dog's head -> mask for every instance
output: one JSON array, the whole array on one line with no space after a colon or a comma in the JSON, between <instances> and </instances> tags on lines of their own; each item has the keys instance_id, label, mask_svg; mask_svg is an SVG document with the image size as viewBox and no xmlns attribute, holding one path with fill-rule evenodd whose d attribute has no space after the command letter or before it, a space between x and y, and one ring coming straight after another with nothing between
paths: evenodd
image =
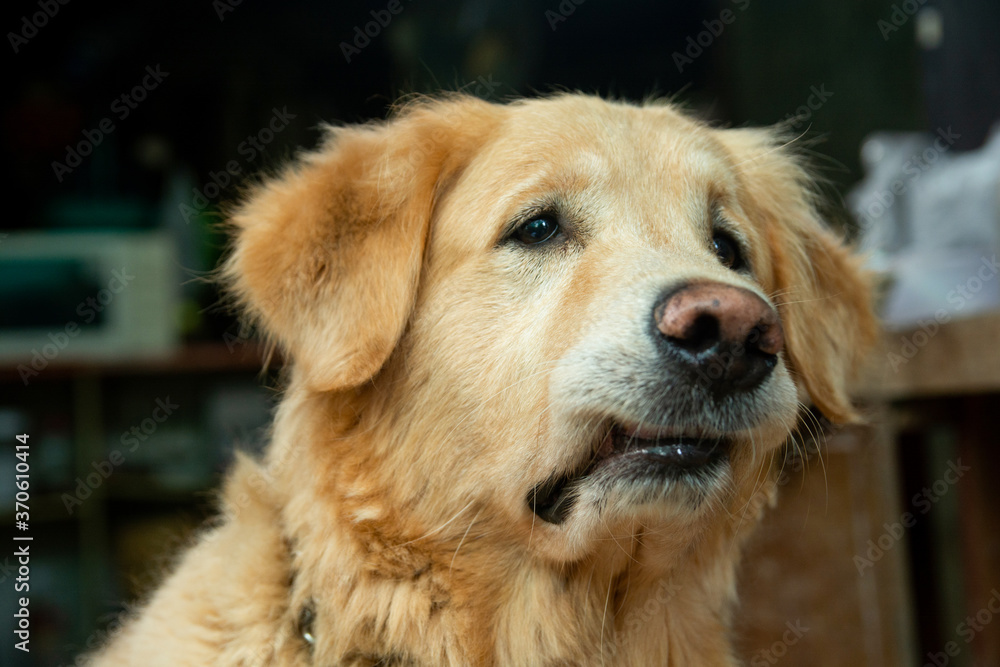
<instances>
[{"instance_id":1,"label":"dog's head","mask_svg":"<svg viewBox=\"0 0 1000 667\"><path fill-rule=\"evenodd\" d=\"M233 217L237 240L224 272L233 291L280 345L293 365L292 391L346 397L357 416L338 437L366 449L365 485L380 485L419 531L436 528L472 506L507 540L521 540L549 559L581 558L621 525L665 521L689 527L746 501L809 401L834 423L855 419L844 384L874 334L867 287L855 261L817 219L808 177L774 132L712 129L663 104L635 106L575 95L500 105L459 97L412 103L388 123L330 129L323 145L256 190ZM472 517L470 512L451 526L461 534Z\"/></svg>"}]
</instances>

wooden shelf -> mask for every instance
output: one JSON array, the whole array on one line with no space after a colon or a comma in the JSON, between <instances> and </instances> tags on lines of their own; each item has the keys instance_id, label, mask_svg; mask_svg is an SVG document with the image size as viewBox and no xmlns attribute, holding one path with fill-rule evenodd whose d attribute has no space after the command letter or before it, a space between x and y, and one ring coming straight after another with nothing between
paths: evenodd
<instances>
[{"instance_id":1,"label":"wooden shelf","mask_svg":"<svg viewBox=\"0 0 1000 667\"><path fill-rule=\"evenodd\" d=\"M903 332L884 333L879 349L872 355L867 371L856 385L854 394L862 398L891 400L904 398L975 394L1000 392L1000 312L948 322L935 331L930 326L926 332L919 329Z\"/></svg>"},{"instance_id":2,"label":"wooden shelf","mask_svg":"<svg viewBox=\"0 0 1000 667\"><path fill-rule=\"evenodd\" d=\"M108 376L157 374L210 373L236 371L257 371L280 366L280 355L274 353L268 364L266 346L255 342L235 343L229 346L223 343L210 342L188 344L165 356L145 359L94 361L70 361L60 362L58 358L52 361L34 380L59 379L85 374ZM17 362L6 362L0 369L0 382L21 382Z\"/></svg>"}]
</instances>

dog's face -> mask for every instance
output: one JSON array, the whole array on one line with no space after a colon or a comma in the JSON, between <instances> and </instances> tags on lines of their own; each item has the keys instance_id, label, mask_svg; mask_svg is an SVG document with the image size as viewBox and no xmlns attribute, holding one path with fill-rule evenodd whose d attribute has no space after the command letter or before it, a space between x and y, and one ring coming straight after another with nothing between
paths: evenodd
<instances>
[{"instance_id":1,"label":"dog's face","mask_svg":"<svg viewBox=\"0 0 1000 667\"><path fill-rule=\"evenodd\" d=\"M293 387L315 394L348 395L358 416L347 430L369 435L352 496L381 492L415 536L453 520L460 535L471 520L551 561L577 560L633 527L668 524L687 534L714 517L732 517L746 503L809 400L834 422L853 418L844 382L873 332L866 288L855 264L816 219L804 174L767 131L710 129L663 105L636 107L579 95L500 106L462 99L420 104L385 126L334 130L327 145L263 188L234 217L239 241L226 269L237 293L284 347L294 363Z\"/></svg>"}]
</instances>

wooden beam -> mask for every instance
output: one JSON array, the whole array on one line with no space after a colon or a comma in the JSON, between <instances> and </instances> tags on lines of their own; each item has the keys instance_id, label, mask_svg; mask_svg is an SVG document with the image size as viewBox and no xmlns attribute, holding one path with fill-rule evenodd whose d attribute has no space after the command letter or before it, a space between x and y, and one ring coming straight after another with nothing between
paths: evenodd
<instances>
[{"instance_id":1,"label":"wooden beam","mask_svg":"<svg viewBox=\"0 0 1000 667\"><path fill-rule=\"evenodd\" d=\"M970 318L950 321L935 329L933 325L904 332L884 333L879 349L871 356L867 369L855 386L855 395L867 399L896 399L925 396L940 396L995 392L1000 391L1000 312Z\"/></svg>"}]
</instances>

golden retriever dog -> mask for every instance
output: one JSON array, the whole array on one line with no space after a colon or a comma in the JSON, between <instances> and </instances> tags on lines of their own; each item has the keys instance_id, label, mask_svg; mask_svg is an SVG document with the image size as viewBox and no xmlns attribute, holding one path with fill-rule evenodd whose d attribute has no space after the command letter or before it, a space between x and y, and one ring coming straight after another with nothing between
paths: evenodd
<instances>
[{"instance_id":1,"label":"golden retriever dog","mask_svg":"<svg viewBox=\"0 0 1000 667\"><path fill-rule=\"evenodd\" d=\"M230 292L283 352L288 380L263 460L240 457L223 490L221 517L179 561L168 579L93 661L98 665L404 665L409 666L738 665L729 637L741 543L773 496L786 445L810 406L837 424L856 419L845 384L875 335L866 279L855 259L817 217L810 179L778 133L770 130L712 128L665 103L627 104L576 94L561 95L497 105L458 95L410 101L388 122L329 128L321 146L252 190L230 217L234 246L221 272Z\"/></svg>"}]
</instances>

